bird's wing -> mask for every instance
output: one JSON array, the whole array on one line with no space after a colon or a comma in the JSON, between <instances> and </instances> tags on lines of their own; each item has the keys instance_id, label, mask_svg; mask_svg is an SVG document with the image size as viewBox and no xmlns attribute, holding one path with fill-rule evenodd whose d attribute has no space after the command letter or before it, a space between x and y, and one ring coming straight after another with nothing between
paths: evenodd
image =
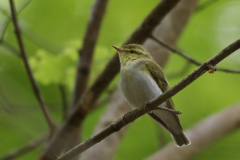
<instances>
[{"instance_id":1,"label":"bird's wing","mask_svg":"<svg viewBox=\"0 0 240 160\"><path fill-rule=\"evenodd\" d=\"M150 74L157 84L162 91L163 92L167 91L170 88L165 75L163 72L163 71L159 65L156 62L152 61L146 61L145 63L146 67ZM171 109L175 109L174 104L171 98L167 100L166 101L167 107ZM149 115L157 121L166 128L166 125L162 122L164 121L156 119L157 116L152 113L149 113ZM175 113L172 113L177 120L177 123L178 121L180 127L182 128L180 124L180 121L178 117ZM159 119L161 118L159 117L158 117Z\"/></svg>"},{"instance_id":2,"label":"bird's wing","mask_svg":"<svg viewBox=\"0 0 240 160\"><path fill-rule=\"evenodd\" d=\"M157 62L151 61L146 61L145 64L147 68L147 69L152 77L154 79L158 86L161 90L163 92L167 91L170 88L165 75L162 70L158 64L155 63ZM175 109L174 104L171 98L166 101L168 108L173 109Z\"/></svg>"}]
</instances>

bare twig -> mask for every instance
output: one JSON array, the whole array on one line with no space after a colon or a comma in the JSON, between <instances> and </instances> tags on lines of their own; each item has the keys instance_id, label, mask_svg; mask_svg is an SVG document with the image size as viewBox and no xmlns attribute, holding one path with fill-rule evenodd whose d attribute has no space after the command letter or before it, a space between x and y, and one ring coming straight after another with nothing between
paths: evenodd
<instances>
[{"instance_id":1,"label":"bare twig","mask_svg":"<svg viewBox=\"0 0 240 160\"><path fill-rule=\"evenodd\" d=\"M9 25L12 20L10 16L11 15L7 15L9 14L3 10L5 9L0 8L1 11L4 12L6 17L9 18L5 23L1 29L0 30L0 42L3 41L3 38L6 32L6 29L8 25ZM26 7L30 4L31 0L26 0L20 8L18 12L17 11L17 15L21 13L25 8Z\"/></svg>"},{"instance_id":2,"label":"bare twig","mask_svg":"<svg viewBox=\"0 0 240 160\"><path fill-rule=\"evenodd\" d=\"M191 139L191 145L186 147L181 148L177 147L172 143L171 143L160 150L148 158L148 160L157 160L161 159L166 160L186 160L191 159L199 153L203 151L205 148L218 140L224 136L230 133L235 130L239 129L240 125L240 119L239 115L240 111L240 104L237 105L229 108L214 114L202 120L193 127L189 129L185 132L187 136Z\"/></svg>"},{"instance_id":3,"label":"bare twig","mask_svg":"<svg viewBox=\"0 0 240 160\"><path fill-rule=\"evenodd\" d=\"M0 160L9 160L14 159L18 157L23 155L24 154L33 150L36 148L41 144L47 139L47 135L43 135L45 136L41 136L41 137L34 140L30 142L25 146L21 147L21 148L11 152L4 156L0 158Z\"/></svg>"},{"instance_id":4,"label":"bare twig","mask_svg":"<svg viewBox=\"0 0 240 160\"><path fill-rule=\"evenodd\" d=\"M35 81L29 65L25 51L25 50L21 36L21 34L19 26L18 26L16 14L13 0L9 0L10 4L12 17L14 25L16 35L17 39L20 49L20 51L24 64L25 67L29 78L35 95L40 105L42 111L46 120L51 131L53 131L55 127L55 125L49 115L49 112L45 106L45 105L41 96L40 93L39 89Z\"/></svg>"},{"instance_id":5,"label":"bare twig","mask_svg":"<svg viewBox=\"0 0 240 160\"><path fill-rule=\"evenodd\" d=\"M140 107L140 109L137 109L127 114L122 118L112 123L98 134L94 136L83 142L65 154L58 159L60 160L66 160L76 156L102 140L113 133L120 130L123 127L148 112L155 109L167 99L171 98L173 96L190 84L202 75L207 71L209 70L209 65L215 66L216 65L225 58L231 54L235 51L240 48L240 39L238 39L238 40L231 44L216 55L208 60L199 67L193 72L186 77L178 83L165 92L157 98L148 102L145 107Z\"/></svg>"},{"instance_id":6,"label":"bare twig","mask_svg":"<svg viewBox=\"0 0 240 160\"><path fill-rule=\"evenodd\" d=\"M199 66L200 65L203 63L199 62L192 58L188 56L184 53L183 53L172 47L171 47L158 39L151 35L150 36L151 40L152 39L161 45L165 47L171 51L178 54L188 60L194 64Z\"/></svg>"},{"instance_id":7,"label":"bare twig","mask_svg":"<svg viewBox=\"0 0 240 160\"><path fill-rule=\"evenodd\" d=\"M89 76L91 68L92 60L93 55L95 46L97 41L102 21L103 18L105 13L108 1L109 0L95 0L95 4L93 5L92 10L91 16L90 16L88 25L87 30L85 33L85 35L82 48L79 51L80 58L78 62L77 73L75 83L74 92L72 96L72 100L71 105L70 107L74 107L81 96L85 90L86 89Z\"/></svg>"},{"instance_id":8,"label":"bare twig","mask_svg":"<svg viewBox=\"0 0 240 160\"><path fill-rule=\"evenodd\" d=\"M61 98L62 104L63 120L66 119L67 115L67 111L68 105L66 97L66 93L65 86L60 84L59 87Z\"/></svg>"},{"instance_id":9,"label":"bare twig","mask_svg":"<svg viewBox=\"0 0 240 160\"><path fill-rule=\"evenodd\" d=\"M228 73L240 73L240 70L235 70L222 68L214 68L218 71L220 71Z\"/></svg>"},{"instance_id":10,"label":"bare twig","mask_svg":"<svg viewBox=\"0 0 240 160\"><path fill-rule=\"evenodd\" d=\"M198 66L202 65L202 63L197 61L194 59L190 57L186 54L172 47L171 47L160 40L151 35L150 38L151 38L155 41L161 45L165 47L171 51L175 53L176 53L182 57L186 59L192 63ZM215 70L220 71L231 73L240 73L240 70L234 70L219 68L214 68Z\"/></svg>"},{"instance_id":11,"label":"bare twig","mask_svg":"<svg viewBox=\"0 0 240 160\"><path fill-rule=\"evenodd\" d=\"M78 101L77 105L70 113L66 121L56 133L44 150L44 151L39 159L49 160L53 159L54 156L59 154L64 147L63 143L64 144L71 138L71 134L80 127L84 119L89 112L94 106L94 105L101 94L107 87L111 81L120 70L119 58L117 54L115 55L106 66L104 70L96 80L94 84L83 94L82 98ZM151 33L155 27L159 24L164 17L178 2L180 0L162 0L155 8L146 18L143 22L134 32L131 36L125 43L133 43L137 41L140 43L143 43Z\"/></svg>"}]
</instances>

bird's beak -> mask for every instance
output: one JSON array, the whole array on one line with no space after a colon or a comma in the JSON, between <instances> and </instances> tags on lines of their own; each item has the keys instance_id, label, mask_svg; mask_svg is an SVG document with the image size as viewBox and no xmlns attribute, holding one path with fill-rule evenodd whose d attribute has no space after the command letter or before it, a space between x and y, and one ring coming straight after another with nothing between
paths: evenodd
<instances>
[{"instance_id":1,"label":"bird's beak","mask_svg":"<svg viewBox=\"0 0 240 160\"><path fill-rule=\"evenodd\" d=\"M123 50L123 49L116 46L112 45L117 51L122 52Z\"/></svg>"}]
</instances>

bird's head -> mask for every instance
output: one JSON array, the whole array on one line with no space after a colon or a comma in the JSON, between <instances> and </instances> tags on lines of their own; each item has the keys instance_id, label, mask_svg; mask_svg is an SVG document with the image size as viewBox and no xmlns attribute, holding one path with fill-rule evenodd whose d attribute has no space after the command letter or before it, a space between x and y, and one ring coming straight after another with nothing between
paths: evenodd
<instances>
[{"instance_id":1,"label":"bird's head","mask_svg":"<svg viewBox=\"0 0 240 160\"><path fill-rule=\"evenodd\" d=\"M132 61L138 60L141 59L148 59L150 58L151 60L151 56L141 45L137 44L129 44L127 45L126 45L122 48L114 46L113 47L118 51L120 59L121 65L126 65L127 62Z\"/></svg>"}]
</instances>

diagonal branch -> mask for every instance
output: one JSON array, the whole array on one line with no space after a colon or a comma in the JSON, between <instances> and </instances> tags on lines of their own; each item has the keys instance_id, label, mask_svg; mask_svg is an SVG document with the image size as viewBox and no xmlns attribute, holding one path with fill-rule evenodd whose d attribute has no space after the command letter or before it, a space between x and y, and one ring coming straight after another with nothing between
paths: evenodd
<instances>
[{"instance_id":1,"label":"diagonal branch","mask_svg":"<svg viewBox=\"0 0 240 160\"><path fill-rule=\"evenodd\" d=\"M16 35L19 47L20 47L20 50L21 56L23 60L25 68L26 68L27 74L29 78L35 95L40 105L42 111L46 120L51 131L52 133L53 129L54 131L55 125L49 115L49 112L45 106L45 105L42 98L38 87L35 81L31 70L28 62L24 46L21 36L21 32L17 22L16 12L15 9L14 2L13 0L9 0L11 9L12 18L14 25Z\"/></svg>"},{"instance_id":2,"label":"diagonal branch","mask_svg":"<svg viewBox=\"0 0 240 160\"><path fill-rule=\"evenodd\" d=\"M91 68L92 60L94 51L97 41L102 21L103 18L106 11L108 0L95 0L95 3L92 8L92 12L90 16L88 26L85 35L82 48L79 51L80 58L78 62L77 73L75 83L74 92L72 96L71 108L72 106L73 108L85 90L86 89L89 76Z\"/></svg>"},{"instance_id":3,"label":"diagonal branch","mask_svg":"<svg viewBox=\"0 0 240 160\"><path fill-rule=\"evenodd\" d=\"M41 136L41 137L30 142L25 146L24 146L17 150L13 151L2 157L0 157L0 160L9 160L14 159L20 156L21 156L26 153L30 151L31 151L36 148L40 145L47 139L47 135L43 135L45 136Z\"/></svg>"},{"instance_id":4,"label":"diagonal branch","mask_svg":"<svg viewBox=\"0 0 240 160\"><path fill-rule=\"evenodd\" d=\"M44 150L41 155L40 159L52 159L56 155L60 153L64 147L63 143L64 145L71 138L71 134L80 127L84 119L89 112L94 106L94 105L101 94L107 87L112 80L119 71L120 67L119 58L117 54L115 55L106 66L104 70L100 75L92 86L86 91L78 102L76 107L70 112L68 117L66 121L60 128L56 133ZM154 29L177 3L180 1L178 0L162 0L144 20L140 26L136 29L130 37L125 43L133 43L137 41L142 44L148 37Z\"/></svg>"},{"instance_id":5,"label":"diagonal branch","mask_svg":"<svg viewBox=\"0 0 240 160\"><path fill-rule=\"evenodd\" d=\"M168 45L162 41L158 39L151 35L150 38L157 42L159 44L165 47L174 53L176 53L182 57L186 59L192 63L198 66L202 65L202 63L197 61L194 59L190 57L186 54ZM240 70L234 70L219 68L213 68L216 69L218 71L220 71L232 73L240 73Z\"/></svg>"},{"instance_id":6,"label":"diagonal branch","mask_svg":"<svg viewBox=\"0 0 240 160\"><path fill-rule=\"evenodd\" d=\"M132 122L138 118L146 113L155 109L166 100L170 98L176 94L194 81L210 69L209 66L214 66L218 64L218 63L238 49L240 48L240 39L239 39L224 49L216 55L208 60L199 67L193 72L186 77L178 83L165 92L157 98L146 103L146 106L140 108L128 113L122 118L112 123L98 134L94 136L83 142L65 154L58 159L60 160L66 160L76 156L102 140L115 132L120 130L123 127Z\"/></svg>"}]
</instances>

